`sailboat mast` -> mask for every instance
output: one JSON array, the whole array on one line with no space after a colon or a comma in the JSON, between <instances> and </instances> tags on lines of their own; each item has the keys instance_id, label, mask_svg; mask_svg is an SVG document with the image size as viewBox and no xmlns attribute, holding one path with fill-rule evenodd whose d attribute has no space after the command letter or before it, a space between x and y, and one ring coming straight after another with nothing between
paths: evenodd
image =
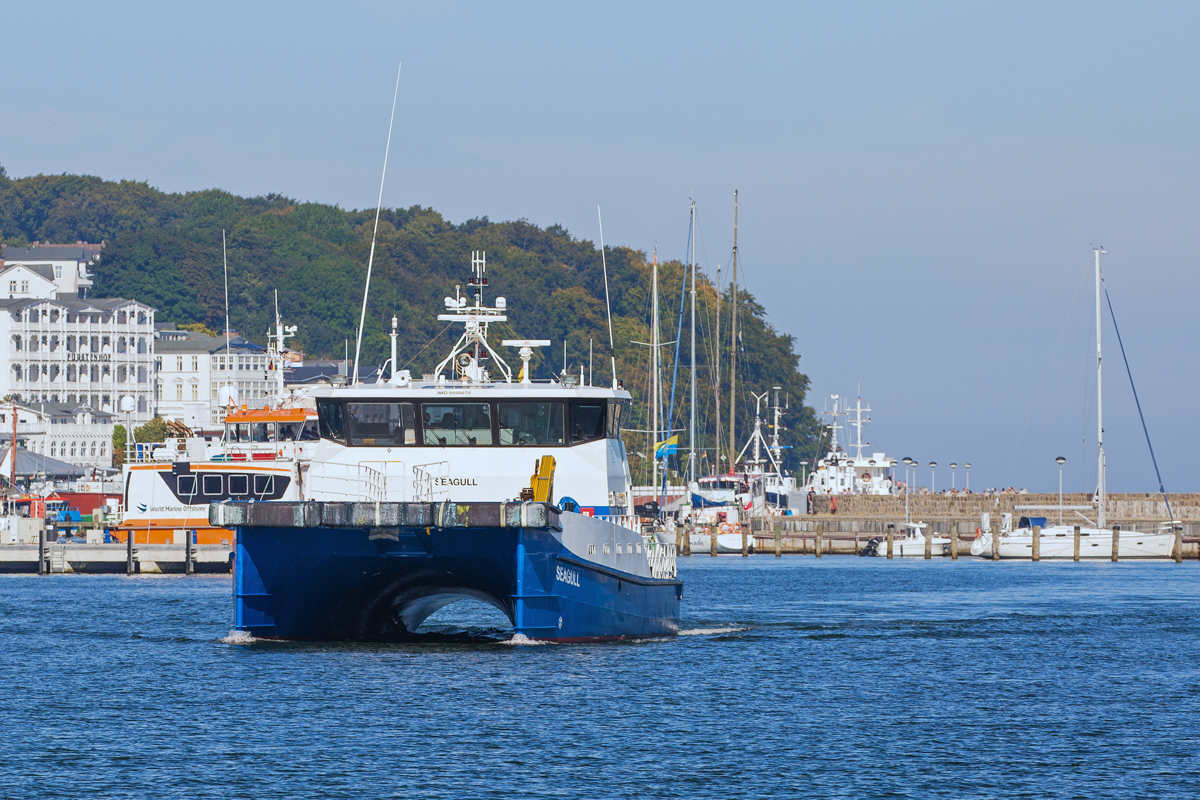
<instances>
[{"instance_id":1,"label":"sailboat mast","mask_svg":"<svg viewBox=\"0 0 1200 800\"><path fill-rule=\"evenodd\" d=\"M690 363L691 394L690 401L689 442L689 481L696 481L696 456L695 452L696 424L696 331L695 323L696 293L696 213L695 201L691 202L692 225L691 260L691 280Z\"/></svg>"},{"instance_id":2,"label":"sailboat mast","mask_svg":"<svg viewBox=\"0 0 1200 800\"><path fill-rule=\"evenodd\" d=\"M712 468L716 474L720 474L720 461L722 449L721 436L722 421L721 400L721 363L720 348L721 334L720 330L721 314L721 265L717 264L716 295L717 300L715 333L713 339L714 401L715 417L716 422L714 426L715 432L713 464Z\"/></svg>"},{"instance_id":3,"label":"sailboat mast","mask_svg":"<svg viewBox=\"0 0 1200 800\"><path fill-rule=\"evenodd\" d=\"M652 484L655 488L655 494L658 495L658 464L657 447L659 431L659 313L657 252L655 248L653 263L652 278L652 334L651 338L652 358L651 404L652 408L652 437L651 441L652 459Z\"/></svg>"},{"instance_id":4,"label":"sailboat mast","mask_svg":"<svg viewBox=\"0 0 1200 800\"><path fill-rule=\"evenodd\" d=\"M731 312L732 316L731 345L731 365L730 372L729 445L730 449L729 472L733 472L736 459L736 383L737 361L737 274L738 248L737 242L738 224L738 191L735 189L735 209L731 288L732 288Z\"/></svg>"},{"instance_id":5,"label":"sailboat mast","mask_svg":"<svg viewBox=\"0 0 1200 800\"><path fill-rule=\"evenodd\" d=\"M1098 527L1102 529L1106 528L1106 493L1105 458L1103 446L1102 391L1101 323L1101 277L1100 254L1107 252L1100 247L1094 247L1095 269L1096 344L1097 399L1098 487L1098 514L1097 519Z\"/></svg>"}]
</instances>

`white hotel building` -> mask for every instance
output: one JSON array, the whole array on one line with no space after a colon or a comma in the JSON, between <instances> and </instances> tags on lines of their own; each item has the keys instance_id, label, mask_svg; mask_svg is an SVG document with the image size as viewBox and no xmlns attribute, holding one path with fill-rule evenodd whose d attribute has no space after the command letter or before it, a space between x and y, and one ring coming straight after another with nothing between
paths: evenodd
<instances>
[{"instance_id":1,"label":"white hotel building","mask_svg":"<svg viewBox=\"0 0 1200 800\"><path fill-rule=\"evenodd\" d=\"M85 267L90 257L87 247L4 248L5 263L0 273L0 342L8 356L8 363L0 371L0 397L13 395L30 406L40 402L89 407L106 415L117 411L121 396L133 396L137 409L131 418L138 424L151 420L156 413L154 331L154 309L135 301L120 299L82 299L91 283Z\"/></svg>"}]
</instances>

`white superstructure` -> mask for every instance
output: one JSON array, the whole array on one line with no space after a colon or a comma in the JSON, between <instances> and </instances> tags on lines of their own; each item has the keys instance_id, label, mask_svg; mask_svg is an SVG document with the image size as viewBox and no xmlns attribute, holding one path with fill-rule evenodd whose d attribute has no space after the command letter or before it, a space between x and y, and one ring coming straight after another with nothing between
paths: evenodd
<instances>
[{"instance_id":1,"label":"white superstructure","mask_svg":"<svg viewBox=\"0 0 1200 800\"><path fill-rule=\"evenodd\" d=\"M803 491L829 495L852 494L891 495L896 489L892 471L898 462L882 452L863 453L868 444L863 441L863 426L871 420L863 417L864 412L871 412L869 406L864 407L859 397L854 408L850 408L847 402L839 406L839 395L832 395L833 409L824 413L832 419L827 427L830 432L830 444L828 453L817 462L807 479ZM852 412L855 416L850 423L856 429L856 442L851 446L855 451L853 455L844 451L839 439L839 432L845 427L838 422L839 417L848 417Z\"/></svg>"}]
</instances>

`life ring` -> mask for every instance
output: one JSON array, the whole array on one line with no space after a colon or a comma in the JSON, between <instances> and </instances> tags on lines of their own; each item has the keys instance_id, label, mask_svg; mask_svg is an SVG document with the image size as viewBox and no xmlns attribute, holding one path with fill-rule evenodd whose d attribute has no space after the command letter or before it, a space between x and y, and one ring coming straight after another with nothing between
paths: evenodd
<instances>
[{"instance_id":1,"label":"life ring","mask_svg":"<svg viewBox=\"0 0 1200 800\"><path fill-rule=\"evenodd\" d=\"M873 479L869 472L864 472L861 477L862 482L869 482Z\"/></svg>"}]
</instances>

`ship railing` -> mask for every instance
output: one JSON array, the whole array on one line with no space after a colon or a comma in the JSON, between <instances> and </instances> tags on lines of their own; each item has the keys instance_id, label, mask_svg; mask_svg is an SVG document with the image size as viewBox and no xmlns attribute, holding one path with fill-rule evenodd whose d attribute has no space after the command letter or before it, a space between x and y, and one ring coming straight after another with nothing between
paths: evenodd
<instances>
[{"instance_id":1,"label":"ship railing","mask_svg":"<svg viewBox=\"0 0 1200 800\"><path fill-rule=\"evenodd\" d=\"M652 577L660 579L674 579L677 574L677 558L676 547L674 543L651 542L648 538L645 547L649 566Z\"/></svg>"},{"instance_id":2,"label":"ship railing","mask_svg":"<svg viewBox=\"0 0 1200 800\"><path fill-rule=\"evenodd\" d=\"M432 502L447 494L447 490L437 488L436 479L448 476L448 462L444 461L412 466L412 475L413 499L418 502Z\"/></svg>"},{"instance_id":3,"label":"ship railing","mask_svg":"<svg viewBox=\"0 0 1200 800\"><path fill-rule=\"evenodd\" d=\"M341 464L322 462L312 465L306 477L307 486L306 493L309 499L327 499L342 498L352 502L384 502L386 495L386 478L382 472L364 464Z\"/></svg>"},{"instance_id":4,"label":"ship railing","mask_svg":"<svg viewBox=\"0 0 1200 800\"><path fill-rule=\"evenodd\" d=\"M641 533L641 526L640 519L634 515L596 515L596 518L601 520L606 521L636 532Z\"/></svg>"}]
</instances>

